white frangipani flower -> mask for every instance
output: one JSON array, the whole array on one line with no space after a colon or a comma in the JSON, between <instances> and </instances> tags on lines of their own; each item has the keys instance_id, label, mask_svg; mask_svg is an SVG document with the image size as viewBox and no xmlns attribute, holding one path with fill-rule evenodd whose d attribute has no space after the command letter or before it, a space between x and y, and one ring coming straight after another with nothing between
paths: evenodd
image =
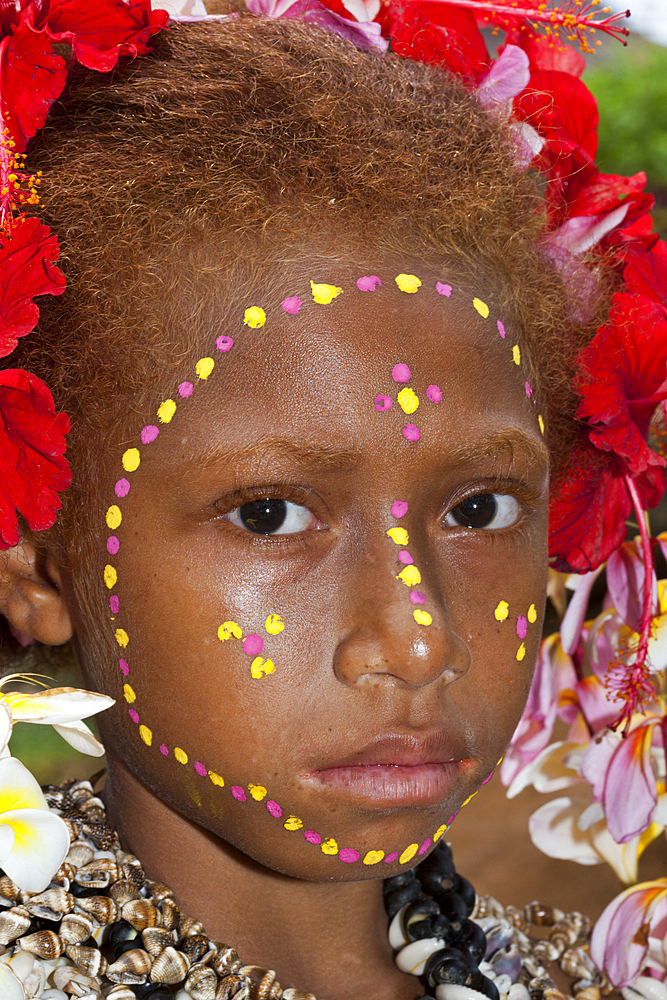
<instances>
[{"instance_id":1,"label":"white frangipani flower","mask_svg":"<svg viewBox=\"0 0 667 1000\"><path fill-rule=\"evenodd\" d=\"M49 688L32 692L6 692L1 689L10 681L34 682L30 675L11 675L0 680L0 705L10 712L12 722L27 722L50 725L71 745L80 752L93 756L103 756L103 747L82 720L109 708L115 703L113 698L71 687ZM2 744L2 728L0 724L0 747L4 748L11 732Z\"/></svg>"},{"instance_id":2,"label":"white frangipani flower","mask_svg":"<svg viewBox=\"0 0 667 1000\"><path fill-rule=\"evenodd\" d=\"M31 892L41 892L46 888L65 857L69 848L69 833L63 820L48 808L46 801L36 780L27 768L16 758L6 757L0 760L0 866L5 872L21 889Z\"/></svg>"}]
</instances>

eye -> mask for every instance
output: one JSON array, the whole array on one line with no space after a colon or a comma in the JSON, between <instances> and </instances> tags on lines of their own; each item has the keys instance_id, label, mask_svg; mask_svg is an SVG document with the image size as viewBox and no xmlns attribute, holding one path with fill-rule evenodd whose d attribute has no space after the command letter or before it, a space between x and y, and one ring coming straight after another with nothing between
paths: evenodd
<instances>
[{"instance_id":1,"label":"eye","mask_svg":"<svg viewBox=\"0 0 667 1000\"><path fill-rule=\"evenodd\" d=\"M261 498L244 504L234 509L225 515L225 519L236 526L260 535L282 535L298 533L305 530L317 528L320 522L306 507L285 500L274 498Z\"/></svg>"},{"instance_id":2,"label":"eye","mask_svg":"<svg viewBox=\"0 0 667 1000\"><path fill-rule=\"evenodd\" d=\"M486 493L468 497L449 512L443 521L447 526L497 530L511 526L520 518L522 508L519 500L510 494Z\"/></svg>"}]
</instances>

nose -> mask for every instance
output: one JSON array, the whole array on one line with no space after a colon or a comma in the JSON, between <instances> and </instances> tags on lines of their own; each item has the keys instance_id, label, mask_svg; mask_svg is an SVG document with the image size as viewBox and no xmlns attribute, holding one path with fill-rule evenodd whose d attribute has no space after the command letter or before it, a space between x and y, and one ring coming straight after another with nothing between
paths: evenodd
<instances>
[{"instance_id":1,"label":"nose","mask_svg":"<svg viewBox=\"0 0 667 1000\"><path fill-rule=\"evenodd\" d=\"M470 666L470 650L450 625L447 609L437 586L429 586L428 574L422 574L419 594L427 599L420 607L411 602L409 588L397 576L403 567L396 563L396 554L390 550L390 558L367 558L366 565L370 571L356 576L356 586L350 589L348 627L335 650L334 669L337 679L346 686L356 687L382 683L396 684L407 688L418 689L437 682L445 684L452 683L467 672ZM423 625L414 620L415 607L427 609L431 624Z\"/></svg>"}]
</instances>

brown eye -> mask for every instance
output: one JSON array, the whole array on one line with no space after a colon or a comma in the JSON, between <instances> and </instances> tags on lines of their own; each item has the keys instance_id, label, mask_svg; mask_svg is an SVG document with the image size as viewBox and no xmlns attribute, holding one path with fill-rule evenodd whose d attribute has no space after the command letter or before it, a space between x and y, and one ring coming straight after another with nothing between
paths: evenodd
<instances>
[{"instance_id":1,"label":"brown eye","mask_svg":"<svg viewBox=\"0 0 667 1000\"><path fill-rule=\"evenodd\" d=\"M278 535L293 534L316 527L318 523L312 512L305 507L277 498L268 497L251 501L236 508L225 515L226 520L238 527L259 535Z\"/></svg>"},{"instance_id":2,"label":"brown eye","mask_svg":"<svg viewBox=\"0 0 667 1000\"><path fill-rule=\"evenodd\" d=\"M519 519L521 512L521 507L517 498L507 494L490 494L486 493L472 496L467 498L450 511L445 518L445 525L452 527L464 527L472 529L479 529L496 530L511 526Z\"/></svg>"}]
</instances>

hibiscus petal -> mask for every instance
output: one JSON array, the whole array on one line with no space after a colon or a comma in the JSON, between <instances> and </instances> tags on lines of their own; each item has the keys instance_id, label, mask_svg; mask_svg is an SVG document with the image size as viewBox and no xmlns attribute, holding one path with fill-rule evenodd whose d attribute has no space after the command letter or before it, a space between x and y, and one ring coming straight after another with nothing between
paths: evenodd
<instances>
[{"instance_id":1,"label":"hibiscus petal","mask_svg":"<svg viewBox=\"0 0 667 1000\"><path fill-rule=\"evenodd\" d=\"M79 689L67 688L53 688L33 693L17 692L8 692L2 696L12 712L14 721L33 722L54 725L63 725L90 717L109 708L115 703L113 699L107 696Z\"/></svg>"},{"instance_id":2,"label":"hibiscus petal","mask_svg":"<svg viewBox=\"0 0 667 1000\"><path fill-rule=\"evenodd\" d=\"M23 891L40 892L46 888L67 854L70 844L68 829L61 818L48 810L20 808L0 814L0 823L10 826L14 833L14 844L10 854L3 860L3 870Z\"/></svg>"},{"instance_id":3,"label":"hibiscus petal","mask_svg":"<svg viewBox=\"0 0 667 1000\"><path fill-rule=\"evenodd\" d=\"M571 217L560 227L549 234L547 238L548 242L575 255L581 254L589 250L611 231L621 225L627 214L629 206L624 204L600 217L596 215Z\"/></svg>"},{"instance_id":4,"label":"hibiscus petal","mask_svg":"<svg viewBox=\"0 0 667 1000\"><path fill-rule=\"evenodd\" d=\"M477 79L487 66L489 59L483 36L479 29L473 12L437 2L421 1L423 2L392 5L391 11L394 15L390 32L392 50L401 56L434 65L445 66L456 75L464 79Z\"/></svg>"},{"instance_id":5,"label":"hibiscus petal","mask_svg":"<svg viewBox=\"0 0 667 1000\"><path fill-rule=\"evenodd\" d=\"M640 547L637 542L626 542L612 553L606 566L606 579L612 603L618 614L633 631L639 632L643 608L645 569ZM652 587L654 607L657 603L658 592L656 575L653 573Z\"/></svg>"},{"instance_id":6,"label":"hibiscus petal","mask_svg":"<svg viewBox=\"0 0 667 1000\"><path fill-rule=\"evenodd\" d=\"M70 745L79 752L92 756L99 757L103 756L105 752L104 747L95 737L85 723L79 721L65 724L54 724L54 728L66 741Z\"/></svg>"},{"instance_id":7,"label":"hibiscus petal","mask_svg":"<svg viewBox=\"0 0 667 1000\"><path fill-rule=\"evenodd\" d=\"M95 0L94 5L88 0L51 0L47 20L47 26L52 38L57 41L70 41L75 58L85 66L103 72L108 72L115 66L120 56L135 57L149 52L148 38L168 23L169 16L166 10L151 10L150 0Z\"/></svg>"}]
</instances>

